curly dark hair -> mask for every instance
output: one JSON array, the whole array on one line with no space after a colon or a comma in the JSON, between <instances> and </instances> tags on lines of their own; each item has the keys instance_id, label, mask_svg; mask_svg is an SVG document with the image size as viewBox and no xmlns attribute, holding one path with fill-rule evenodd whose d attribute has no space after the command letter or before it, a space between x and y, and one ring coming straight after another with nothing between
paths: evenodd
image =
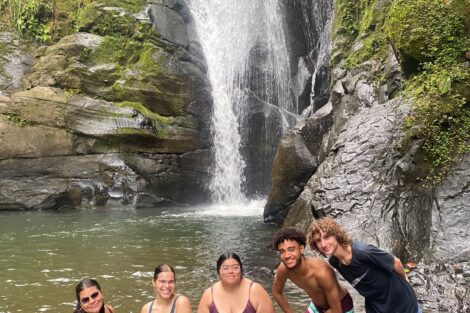
<instances>
[{"instance_id":1,"label":"curly dark hair","mask_svg":"<svg viewBox=\"0 0 470 313\"><path fill-rule=\"evenodd\" d=\"M308 236L308 243L311 248L323 255L325 255L319 251L315 242L321 239L321 231L327 236L334 236L340 245L344 247L351 243L351 239L344 230L333 218L324 217L314 221L310 226L307 232Z\"/></svg>"},{"instance_id":2,"label":"curly dark hair","mask_svg":"<svg viewBox=\"0 0 470 313\"><path fill-rule=\"evenodd\" d=\"M285 227L277 231L277 232L273 237L272 241L273 245L273 249L277 251L279 247L279 245L285 241L286 240L292 240L296 241L299 245L304 246L306 246L306 237L304 233L298 229L294 227Z\"/></svg>"}]
</instances>

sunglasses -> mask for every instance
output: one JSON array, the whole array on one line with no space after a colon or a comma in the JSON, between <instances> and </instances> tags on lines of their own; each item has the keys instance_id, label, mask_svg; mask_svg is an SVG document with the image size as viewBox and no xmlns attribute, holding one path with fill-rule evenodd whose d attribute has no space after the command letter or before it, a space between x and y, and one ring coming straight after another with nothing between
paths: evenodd
<instances>
[{"instance_id":1,"label":"sunglasses","mask_svg":"<svg viewBox=\"0 0 470 313\"><path fill-rule=\"evenodd\" d=\"M81 298L80 301L82 304L86 304L91 300L89 299L95 300L100 294L100 292L98 291L93 292L89 297L87 297Z\"/></svg>"}]
</instances>

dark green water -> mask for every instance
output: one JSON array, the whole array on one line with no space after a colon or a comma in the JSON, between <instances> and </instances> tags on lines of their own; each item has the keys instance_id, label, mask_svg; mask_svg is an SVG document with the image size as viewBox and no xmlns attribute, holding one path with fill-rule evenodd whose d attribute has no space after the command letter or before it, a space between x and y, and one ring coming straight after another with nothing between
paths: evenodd
<instances>
[{"instance_id":1,"label":"dark green water","mask_svg":"<svg viewBox=\"0 0 470 313\"><path fill-rule=\"evenodd\" d=\"M189 297L195 312L203 290L217 280L215 261L222 252L235 251L241 256L245 268L246 276L259 282L270 292L273 277L272 270L277 265L277 256L267 247L277 226L262 224L261 204L254 208L245 208L234 215L224 213L224 208L214 208L210 210L198 208L127 210L44 212L5 212L0 214L0 313L15 312L71 312L75 298L74 289L77 282L86 276L96 278L102 285L107 302L115 307L118 313L140 312L141 306L153 297L151 282L152 273L156 265L165 262L175 265L177 276L177 291ZM307 297L295 287L290 286L286 289L288 297L296 311L303 312L309 301Z\"/></svg>"}]
</instances>

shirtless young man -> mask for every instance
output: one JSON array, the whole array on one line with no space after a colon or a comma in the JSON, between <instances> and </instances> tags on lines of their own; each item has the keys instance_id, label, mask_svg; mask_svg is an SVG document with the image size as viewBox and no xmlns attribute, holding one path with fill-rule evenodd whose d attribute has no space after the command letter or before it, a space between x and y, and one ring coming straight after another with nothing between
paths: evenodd
<instances>
[{"instance_id":1,"label":"shirtless young man","mask_svg":"<svg viewBox=\"0 0 470 313\"><path fill-rule=\"evenodd\" d=\"M306 312L315 313L350 313L354 312L352 298L344 287L340 286L333 270L326 261L316 258L307 257L303 255L306 243L306 237L304 233L295 228L290 227L281 229L277 232L273 238L273 246L279 253L281 263L278 267L275 277L272 289L272 293L279 305L285 313L293 313L283 292L286 280L289 279L295 284L306 292L312 301L309 306Z\"/></svg>"}]
</instances>

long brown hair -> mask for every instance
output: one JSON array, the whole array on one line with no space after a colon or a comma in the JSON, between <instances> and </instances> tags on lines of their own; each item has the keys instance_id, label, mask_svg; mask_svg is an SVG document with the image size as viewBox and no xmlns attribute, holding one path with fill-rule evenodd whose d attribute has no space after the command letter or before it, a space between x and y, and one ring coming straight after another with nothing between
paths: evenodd
<instances>
[{"instance_id":1,"label":"long brown hair","mask_svg":"<svg viewBox=\"0 0 470 313\"><path fill-rule=\"evenodd\" d=\"M321 239L321 232L327 236L334 236L338 242L341 246L345 247L351 244L351 239L344 230L333 218L324 217L314 221L310 226L307 232L308 236L308 243L311 248L323 255L325 255L320 251L316 245L316 241Z\"/></svg>"},{"instance_id":2,"label":"long brown hair","mask_svg":"<svg viewBox=\"0 0 470 313\"><path fill-rule=\"evenodd\" d=\"M76 306L74 309L73 313L84 313L85 311L81 308L80 301L80 292L90 287L95 287L101 292L102 292L101 288L99 284L96 280L87 278L88 279L84 279L78 283L75 289L77 302ZM103 301L103 305L100 310L99 313L105 313L105 305Z\"/></svg>"}]
</instances>

